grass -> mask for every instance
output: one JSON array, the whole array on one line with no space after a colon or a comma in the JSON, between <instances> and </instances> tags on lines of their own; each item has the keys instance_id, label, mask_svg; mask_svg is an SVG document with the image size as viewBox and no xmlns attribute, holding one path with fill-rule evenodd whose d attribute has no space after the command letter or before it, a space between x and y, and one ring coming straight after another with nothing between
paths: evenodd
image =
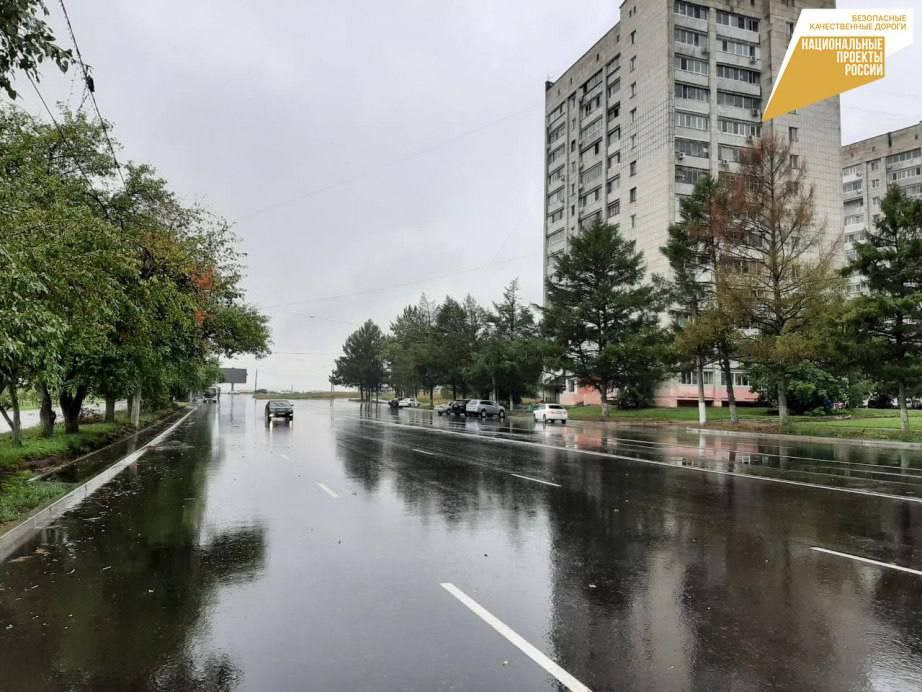
<instances>
[{"instance_id":1,"label":"grass","mask_svg":"<svg viewBox=\"0 0 922 692\"><path fill-rule=\"evenodd\" d=\"M0 526L6 523L14 521L26 515L35 508L49 503L66 493L72 485L58 482L28 482L31 475L28 471L21 471L0 479Z\"/></svg>"},{"instance_id":2,"label":"grass","mask_svg":"<svg viewBox=\"0 0 922 692\"><path fill-rule=\"evenodd\" d=\"M632 409L619 409L612 407L609 411L608 420L624 420L666 422L677 422L698 423L698 407L672 407ZM593 405L568 408L570 420L597 421L607 420L602 416L601 406ZM768 408L744 408L740 407L737 414L741 420L750 419L766 419ZM708 407L707 412L709 420L716 420L729 421L729 408L723 407Z\"/></svg>"}]
</instances>

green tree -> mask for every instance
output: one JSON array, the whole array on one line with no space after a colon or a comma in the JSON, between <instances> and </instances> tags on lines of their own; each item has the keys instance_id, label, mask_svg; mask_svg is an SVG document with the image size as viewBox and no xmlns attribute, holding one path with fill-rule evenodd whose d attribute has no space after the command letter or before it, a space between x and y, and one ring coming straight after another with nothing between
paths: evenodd
<instances>
[{"instance_id":1,"label":"green tree","mask_svg":"<svg viewBox=\"0 0 922 692\"><path fill-rule=\"evenodd\" d=\"M827 238L824 229L815 223L814 189L807 185L806 168L791 153L790 144L777 136L767 135L754 147L744 153L740 176L736 177L732 192L732 204L736 227L734 241L727 251L725 275L725 306L739 323L750 327L741 343L746 362L773 369L777 379L777 398L780 424L785 425L788 419L787 378L806 360L814 361L820 352L821 340L816 338L817 329L823 324L840 283L835 274L836 245Z\"/></svg>"},{"instance_id":2,"label":"green tree","mask_svg":"<svg viewBox=\"0 0 922 692\"><path fill-rule=\"evenodd\" d=\"M874 379L896 389L903 433L909 430L907 392L922 376L922 200L912 199L897 187L891 187L882 203L882 214L874 229L870 230L866 241L856 245L856 255L845 270L845 274L860 274L867 281L867 295L859 295L853 302L848 319L854 338L861 345L856 350L857 360Z\"/></svg>"},{"instance_id":3,"label":"green tree","mask_svg":"<svg viewBox=\"0 0 922 692\"><path fill-rule=\"evenodd\" d=\"M72 52L59 46L51 29L42 17L48 17L47 7L42 0L4 0L0 11L0 86L11 99L17 99L17 94L12 85L12 77L15 71L19 70L35 81L39 80L39 65L46 60L50 60L56 64L62 72L67 71L72 57Z\"/></svg>"},{"instance_id":4,"label":"green tree","mask_svg":"<svg viewBox=\"0 0 922 692\"><path fill-rule=\"evenodd\" d=\"M624 240L617 227L599 222L572 238L569 252L560 257L553 275L546 282L547 305L544 309L544 329L560 353L561 361L582 385L594 387L599 393L603 404L603 416L608 414L609 397L614 390L623 391L648 389L663 377L666 335L658 325L658 315L665 306L665 293L661 288L644 281L645 269L641 253L637 251L635 241Z\"/></svg>"},{"instance_id":5,"label":"green tree","mask_svg":"<svg viewBox=\"0 0 922 692\"><path fill-rule=\"evenodd\" d=\"M385 355L385 336L377 325L369 319L348 337L343 347L343 356L336 359L331 381L332 384L358 387L363 400L375 397L386 378Z\"/></svg>"},{"instance_id":6,"label":"green tree","mask_svg":"<svg viewBox=\"0 0 922 692\"><path fill-rule=\"evenodd\" d=\"M699 422L706 423L706 415L703 370L708 363L718 362L725 382L731 422L738 421L732 372L737 326L733 323L732 316L722 305L722 282L732 219L727 186L721 181L707 176L697 184L692 195L681 202L680 220L669 227L667 244L661 250L669 261L672 272L670 297L677 356L692 362L697 372L699 411Z\"/></svg>"}]
</instances>

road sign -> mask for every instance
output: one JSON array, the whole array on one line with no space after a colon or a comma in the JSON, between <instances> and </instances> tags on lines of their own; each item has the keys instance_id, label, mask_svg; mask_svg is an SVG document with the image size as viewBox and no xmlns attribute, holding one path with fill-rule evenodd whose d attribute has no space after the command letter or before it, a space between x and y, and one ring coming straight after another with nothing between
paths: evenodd
<instances>
[{"instance_id":1,"label":"road sign","mask_svg":"<svg viewBox=\"0 0 922 692\"><path fill-rule=\"evenodd\" d=\"M222 382L234 384L245 384L247 381L247 370L240 368L221 368Z\"/></svg>"}]
</instances>

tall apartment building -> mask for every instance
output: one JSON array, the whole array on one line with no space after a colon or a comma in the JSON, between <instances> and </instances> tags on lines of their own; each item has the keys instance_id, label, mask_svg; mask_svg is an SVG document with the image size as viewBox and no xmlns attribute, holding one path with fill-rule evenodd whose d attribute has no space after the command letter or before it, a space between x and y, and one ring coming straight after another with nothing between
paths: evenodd
<instances>
[{"instance_id":1,"label":"tall apartment building","mask_svg":"<svg viewBox=\"0 0 922 692\"><path fill-rule=\"evenodd\" d=\"M572 236L598 219L619 224L626 238L635 239L645 258L648 272L669 275L668 263L658 249L665 244L668 226L678 218L680 200L691 193L699 177L738 170L741 151L767 131L790 139L798 163L805 166L815 190L818 223L824 224L832 244L841 237L840 114L837 97L762 124L761 112L781 65L801 8L835 8L835 0L624 0L620 6L621 20L555 81L546 83L546 145L544 274L552 274L556 256L566 251ZM695 384L679 382L662 390L659 403L674 404L697 397ZM562 398L565 402L590 401L590 393L577 391L571 380ZM716 405L724 398L717 372L705 377ZM751 397L745 384L740 384L738 397Z\"/></svg>"},{"instance_id":2,"label":"tall apartment building","mask_svg":"<svg viewBox=\"0 0 922 692\"><path fill-rule=\"evenodd\" d=\"M843 225L847 259L854 258L854 244L866 239L867 232L877 220L881 212L881 200L891 186L900 187L912 197L922 197L922 122L912 126L842 146ZM849 278L849 292L853 294L861 292L865 287L865 280L858 275Z\"/></svg>"}]
</instances>

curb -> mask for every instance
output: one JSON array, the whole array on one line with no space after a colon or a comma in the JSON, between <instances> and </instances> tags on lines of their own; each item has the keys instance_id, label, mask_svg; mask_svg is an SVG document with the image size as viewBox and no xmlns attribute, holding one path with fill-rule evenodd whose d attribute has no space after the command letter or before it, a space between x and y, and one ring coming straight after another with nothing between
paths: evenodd
<instances>
[{"instance_id":1,"label":"curb","mask_svg":"<svg viewBox=\"0 0 922 692\"><path fill-rule=\"evenodd\" d=\"M922 450L922 443L880 440L867 440L847 438L801 435L792 435L773 433L767 433L732 431L717 429L686 428L686 432L717 436L755 438L782 442L786 441L791 443L802 442L829 444L838 444L862 447L899 449L910 450Z\"/></svg>"},{"instance_id":2,"label":"curb","mask_svg":"<svg viewBox=\"0 0 922 692\"><path fill-rule=\"evenodd\" d=\"M92 478L73 489L55 501L0 535L0 563L4 560L29 539L34 532L46 527L64 513L84 500L130 465L134 463L152 446L158 444L165 439L197 409L193 408L163 431L142 446L108 467Z\"/></svg>"}]
</instances>

